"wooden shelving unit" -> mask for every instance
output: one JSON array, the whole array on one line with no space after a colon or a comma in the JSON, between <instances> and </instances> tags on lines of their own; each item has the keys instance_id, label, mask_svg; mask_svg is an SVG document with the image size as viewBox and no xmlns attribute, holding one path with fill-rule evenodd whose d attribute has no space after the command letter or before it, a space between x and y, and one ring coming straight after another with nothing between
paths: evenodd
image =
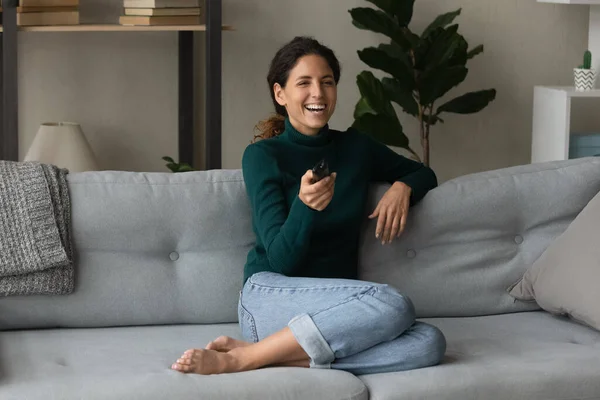
<instances>
[{"instance_id":1,"label":"wooden shelving unit","mask_svg":"<svg viewBox=\"0 0 600 400\"><path fill-rule=\"evenodd\" d=\"M187 25L165 26L134 26L114 24L80 24L78 25L37 26L21 26L17 27L17 31L22 32L128 32L132 31L136 32L157 31L167 31L171 32L182 31L199 31L203 32L207 30L206 25ZM226 25L222 25L222 30L227 31L233 30L233 27ZM0 32L3 32L3 28L0 24Z\"/></svg>"},{"instance_id":2,"label":"wooden shelving unit","mask_svg":"<svg viewBox=\"0 0 600 400\"><path fill-rule=\"evenodd\" d=\"M545 3L566 4L588 5L595 5L600 4L599 0L537 0L538 2Z\"/></svg>"},{"instance_id":3,"label":"wooden shelving unit","mask_svg":"<svg viewBox=\"0 0 600 400\"><path fill-rule=\"evenodd\" d=\"M205 89L206 93L205 128L205 145L204 152L206 169L221 169L221 133L222 123L221 100L221 59L222 49L221 32L234 30L231 26L222 25L222 7L221 0L205 0L206 25L148 26L134 26L115 24L88 24L57 26L16 26L16 7L19 0L3 0L3 23L0 27L0 159L17 161L19 152L18 141L18 95L17 78L18 74L17 55L17 34L21 32L177 32L179 41L178 57L179 61L179 142L178 146L179 162L186 162L198 169L194 159L194 116L196 112L194 101L194 78L197 69L194 65L194 32L204 32L206 57L206 72Z\"/></svg>"}]
</instances>

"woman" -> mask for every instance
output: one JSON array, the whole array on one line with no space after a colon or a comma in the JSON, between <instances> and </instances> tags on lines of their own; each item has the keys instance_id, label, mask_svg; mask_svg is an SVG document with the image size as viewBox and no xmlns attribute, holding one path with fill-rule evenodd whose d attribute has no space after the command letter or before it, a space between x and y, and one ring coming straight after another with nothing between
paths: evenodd
<instances>
[{"instance_id":1,"label":"woman","mask_svg":"<svg viewBox=\"0 0 600 400\"><path fill-rule=\"evenodd\" d=\"M444 336L436 327L415 321L415 311L411 301L390 286L357 280L359 235L370 181L386 181L393 183L368 218L377 218L376 238L386 245L403 232L408 209L438 184L432 169L397 154L373 139L352 129L342 132L329 129L328 122L335 109L340 71L339 63L332 51L311 38L297 37L279 50L271 64L268 81L277 116L260 124L261 140L249 145L244 153L242 163L243 174L253 213L253 227L257 237L256 244L248 256L244 274L244 285L239 302L239 319L245 342L221 336L202 349L190 349L171 367L177 371L208 374L245 371L268 366L290 366L339 369L358 374L407 370L435 365L441 360L446 348ZM311 168L324 158L333 172L330 176L315 182Z\"/></svg>"}]
</instances>

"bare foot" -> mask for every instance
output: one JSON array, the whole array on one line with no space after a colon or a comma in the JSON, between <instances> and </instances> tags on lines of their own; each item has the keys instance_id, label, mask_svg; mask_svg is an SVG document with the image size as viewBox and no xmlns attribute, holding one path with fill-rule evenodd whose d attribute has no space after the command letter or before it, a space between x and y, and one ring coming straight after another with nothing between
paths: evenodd
<instances>
[{"instance_id":1,"label":"bare foot","mask_svg":"<svg viewBox=\"0 0 600 400\"><path fill-rule=\"evenodd\" d=\"M231 353L223 351L200 349L189 349L170 367L174 370L186 373L194 373L204 375L218 374L247 371L254 368L242 362L238 356L233 354L235 351ZM309 359L304 360L296 360L272 365L272 367L300 367L309 368ZM240 347L246 347L250 343L242 342L247 344Z\"/></svg>"},{"instance_id":2,"label":"bare foot","mask_svg":"<svg viewBox=\"0 0 600 400\"><path fill-rule=\"evenodd\" d=\"M243 370L238 359L232 355L226 352L221 352L213 350L197 349L189 349L170 368L185 373L193 373L205 375L238 372Z\"/></svg>"},{"instance_id":3,"label":"bare foot","mask_svg":"<svg viewBox=\"0 0 600 400\"><path fill-rule=\"evenodd\" d=\"M227 352L233 349L240 347L245 347L250 345L251 343L239 340L226 336L220 336L214 340L209 343L205 348L207 350L213 350L221 352Z\"/></svg>"},{"instance_id":4,"label":"bare foot","mask_svg":"<svg viewBox=\"0 0 600 400\"><path fill-rule=\"evenodd\" d=\"M208 344L204 349L211 350L215 350L221 352L229 352L229 351L239 347L245 347L251 345L252 343L247 342L240 340L235 339L227 336L220 336ZM303 367L308 368L310 365L310 359L304 359L302 360L297 360L271 365L274 367Z\"/></svg>"}]
</instances>

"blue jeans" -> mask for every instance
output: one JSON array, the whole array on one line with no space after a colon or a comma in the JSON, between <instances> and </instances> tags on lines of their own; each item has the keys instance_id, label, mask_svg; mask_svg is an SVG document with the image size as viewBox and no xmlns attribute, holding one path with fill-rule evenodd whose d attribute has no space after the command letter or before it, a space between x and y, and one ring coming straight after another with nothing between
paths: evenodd
<instances>
[{"instance_id":1,"label":"blue jeans","mask_svg":"<svg viewBox=\"0 0 600 400\"><path fill-rule=\"evenodd\" d=\"M249 277L241 292L238 308L240 326L245 340L255 343L288 326L301 346L310 358L310 367L315 368L330 368L344 370L357 375L408 370L436 365L441 361L446 349L445 337L436 327L415 320L415 311L411 300L387 285L356 280L289 277L271 272L261 272Z\"/></svg>"}]
</instances>

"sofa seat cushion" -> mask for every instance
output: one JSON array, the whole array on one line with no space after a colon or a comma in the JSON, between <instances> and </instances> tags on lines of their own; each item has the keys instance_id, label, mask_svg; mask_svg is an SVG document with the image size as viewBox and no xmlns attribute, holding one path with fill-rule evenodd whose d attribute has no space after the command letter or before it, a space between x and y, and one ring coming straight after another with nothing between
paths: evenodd
<instances>
[{"instance_id":1,"label":"sofa seat cushion","mask_svg":"<svg viewBox=\"0 0 600 400\"><path fill-rule=\"evenodd\" d=\"M185 374L169 369L173 362L188 348L205 346L209 341L223 334L241 339L237 324L214 325L175 325L134 327L5 331L0 333L0 400L70 399L103 400L141 399L146 400L161 399L274 399L342 399L365 400L369 397L366 388L358 378L344 371L295 368L271 368L242 373L207 376Z\"/></svg>"},{"instance_id":2,"label":"sofa seat cushion","mask_svg":"<svg viewBox=\"0 0 600 400\"><path fill-rule=\"evenodd\" d=\"M422 320L440 328L446 336L448 344L445 360L435 367L398 373L377 374L359 376L367 386L372 400L428 399L445 400L497 399L508 400L515 399L542 400L600 399L600 332L561 317L557 317L542 311L491 316L460 318L434 318Z\"/></svg>"}]
</instances>

